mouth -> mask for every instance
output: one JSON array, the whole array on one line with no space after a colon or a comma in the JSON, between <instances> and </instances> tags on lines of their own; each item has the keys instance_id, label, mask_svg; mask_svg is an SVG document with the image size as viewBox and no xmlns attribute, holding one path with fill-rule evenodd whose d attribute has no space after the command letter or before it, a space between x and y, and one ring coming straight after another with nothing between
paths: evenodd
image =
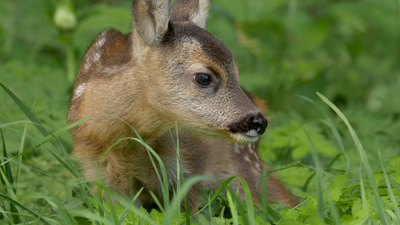
<instances>
[{"instance_id":1,"label":"mouth","mask_svg":"<svg viewBox=\"0 0 400 225\"><path fill-rule=\"evenodd\" d=\"M230 136L237 142L243 144L247 143L256 142L258 140L259 136L259 135L253 132L248 132L244 134L242 133L230 133Z\"/></svg>"}]
</instances>

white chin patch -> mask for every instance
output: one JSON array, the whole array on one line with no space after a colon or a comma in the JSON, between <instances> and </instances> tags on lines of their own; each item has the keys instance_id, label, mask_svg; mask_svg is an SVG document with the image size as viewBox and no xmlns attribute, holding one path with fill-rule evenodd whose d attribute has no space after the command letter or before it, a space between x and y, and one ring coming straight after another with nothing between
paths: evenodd
<instances>
[{"instance_id":1,"label":"white chin patch","mask_svg":"<svg viewBox=\"0 0 400 225\"><path fill-rule=\"evenodd\" d=\"M258 140L259 136L257 135L250 134L248 133L244 134L240 133L236 133L234 134L230 134L232 138L238 142L239 143L245 143L256 142Z\"/></svg>"}]
</instances>

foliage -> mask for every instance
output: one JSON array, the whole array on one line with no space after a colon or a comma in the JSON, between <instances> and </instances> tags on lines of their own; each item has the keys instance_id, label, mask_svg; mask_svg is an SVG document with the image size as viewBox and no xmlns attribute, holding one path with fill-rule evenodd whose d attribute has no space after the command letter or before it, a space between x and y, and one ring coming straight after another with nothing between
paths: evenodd
<instances>
[{"instance_id":1,"label":"foliage","mask_svg":"<svg viewBox=\"0 0 400 225\"><path fill-rule=\"evenodd\" d=\"M392 224L399 223L400 181L400 100L400 2L395 0L365 0L361 1L327 0L288 0L278 1L214 0L207 28L231 49L239 67L241 83L248 90L267 100L270 127L261 142L260 155L272 167L274 171L302 201L295 210L274 204L269 212L252 208L236 200L233 192L228 191L221 194L203 190L201 196L204 205L210 205L188 222L194 224ZM89 45L100 32L111 27L126 33L131 31L130 0L91 0L85 1L59 0L0 1L0 82L12 91L7 92L0 88L0 127L2 138L0 164L0 223L87 224L136 224L172 222L187 223L187 217L176 210L148 211L131 206L127 209L87 194L89 189L79 176L78 163L68 154L72 148L72 138L67 132L66 114L75 76L84 53ZM315 92L320 92L333 102L318 96ZM17 94L11 98L10 92Z\"/></svg>"}]
</instances>

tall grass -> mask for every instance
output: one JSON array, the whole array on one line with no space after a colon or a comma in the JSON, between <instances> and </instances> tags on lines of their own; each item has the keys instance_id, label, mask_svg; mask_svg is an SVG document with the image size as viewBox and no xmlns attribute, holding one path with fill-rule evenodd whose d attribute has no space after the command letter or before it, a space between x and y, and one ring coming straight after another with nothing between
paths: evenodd
<instances>
[{"instance_id":1,"label":"tall grass","mask_svg":"<svg viewBox=\"0 0 400 225\"><path fill-rule=\"evenodd\" d=\"M220 187L209 196L207 202L198 210L191 215L187 207L185 213L181 212L180 206L191 187L197 183L211 179L205 176L196 176L184 178L180 167L179 136L177 129L171 132L171 139L176 132L174 141L177 157L177 185L170 185L166 170L162 160L152 148L146 144L139 134L135 138L129 137L119 140L107 149L100 163L113 146L124 140L130 139L143 145L146 149L151 160L162 188L162 199L158 199L153 193L154 201L158 204L159 211L154 210L148 211L133 204L140 194L142 189L131 199L126 199L108 188L100 177L96 183L98 192L94 193L91 187L80 175L75 163L57 137L67 132L70 128L93 118L87 118L53 132L47 131L31 111L6 87L0 83L0 85L26 115L29 120L23 130L19 151L15 156L9 156L6 143L8 138L3 135L2 129L7 129L16 122L0 125L1 147L2 155L0 159L0 180L3 186L0 190L0 221L10 224L152 224L264 224L270 223L277 224L304 224L315 223L340 224L344 222L349 209L356 213L358 199L361 199L362 224L391 224L400 222L400 214L397 201L399 197L397 192L392 188L392 181L389 177L381 158L380 163L386 186L387 195L389 200L384 200L374 176L377 173L373 171L367 158L367 154L350 123L340 110L321 94L317 94L329 107L333 109L346 125L358 151L361 161L359 172L354 172L338 131L326 113L323 122L328 127L339 146L341 152L328 163L324 168L320 163L319 155L311 135L305 126L301 127L310 144L313 166L300 164L294 165L310 169L315 172L304 182L303 192L298 194L302 195L304 199L296 209L290 209L280 206L275 206L261 200L263 206L261 210L254 206L249 188L243 178L237 177L232 177L221 183ZM73 194L76 207L70 208L62 199L41 194L31 194L21 193L19 189L19 183L23 179L21 175L21 167L58 183ZM72 175L77 182L75 187L38 168L34 168L23 163L22 157L27 156L39 147L44 147L61 166ZM345 183L351 187L340 189L340 197L333 199L329 194L332 190L329 184L340 177L332 168L340 158L345 158ZM25 139L34 139L25 133L27 124L33 124L42 135L41 140L37 140L30 147L24 147ZM237 190L229 190L229 183L234 179L239 179L246 198L245 202L240 201L237 196ZM211 205L219 198L226 199L226 206L222 207L217 214L212 214ZM262 175L259 182L265 190L266 184L266 178L271 171ZM352 207L339 203L346 200L352 202ZM359 185L351 181L351 177L358 177ZM266 191L261 191L262 199L266 199ZM41 205L33 204L39 200L43 201ZM310 185L315 178L315 186ZM391 208L388 208L387 202L390 202ZM231 216L225 217L226 212Z\"/></svg>"},{"instance_id":2,"label":"tall grass","mask_svg":"<svg viewBox=\"0 0 400 225\"><path fill-rule=\"evenodd\" d=\"M365 151L356 133L350 123L341 111L331 102L324 96L319 93L316 94L332 109L333 109L346 125L357 149L361 159L362 165L361 165L366 174L373 192L373 195L375 199L376 207L380 220L382 224L389 224L381 198L379 194L378 188L376 182L374 178L374 174L371 167ZM363 203L366 208L366 199L363 194ZM360 175L361 188L363 188L362 180L362 176ZM391 189L389 189L389 193L392 195ZM360 174L361 172L363 170L360 170ZM389 182L389 187L391 186ZM398 203L393 203L396 204Z\"/></svg>"},{"instance_id":3,"label":"tall grass","mask_svg":"<svg viewBox=\"0 0 400 225\"><path fill-rule=\"evenodd\" d=\"M163 215L160 221L156 213L152 214L134 206L134 202L139 195L139 191L130 202L105 186L100 175L96 185L98 192L94 193L91 188L80 176L78 171L74 165L73 161L57 138L71 128L92 118L87 118L67 126L53 133L47 131L41 123L19 99L16 95L0 82L0 85L21 109L42 135L43 139L12 157L8 157L3 137L3 155L1 163L1 181L7 187L4 194L0 192L0 197L9 203L9 207L0 204L4 219L11 224L25 223L39 220L46 224L77 224L77 218L97 224L123 224L130 214L136 215L139 221L150 224L171 224L185 222L190 225L192 218L188 216L181 216L180 206L190 188L197 183L211 178L204 176L194 176L184 180L180 165L178 132L176 136L177 170L178 180L172 201L169 194L171 190L165 167L162 160L152 148L145 143L137 132L137 138L128 137L119 140L107 149L102 158L101 163L113 146L124 140L130 139L143 145L147 150L162 188L162 204L153 193L154 199ZM28 167L33 171L52 179L74 192L78 200L85 206L79 209L69 210L64 207L61 201L49 196L37 194L26 194L16 195L10 163L17 163L15 165ZM21 157L46 144L51 142L51 147L47 149L53 157L78 180L78 187L74 188L52 176L38 169L30 167L21 162ZM239 207L237 212L242 212L245 216L245 224L254 224L254 209L249 188L243 178L238 178L242 184L247 201L246 207ZM21 197L26 200L41 199L46 200L47 204L39 214L27 204L20 202ZM222 183L205 206L193 215L198 215L213 202L235 177L232 177ZM235 209L235 205L239 202L238 197L229 192L233 199L230 203L230 208ZM47 215L50 207L56 210L56 214ZM120 203L116 205L112 199ZM22 213L23 210L31 214ZM123 209L119 204L124 205Z\"/></svg>"}]
</instances>

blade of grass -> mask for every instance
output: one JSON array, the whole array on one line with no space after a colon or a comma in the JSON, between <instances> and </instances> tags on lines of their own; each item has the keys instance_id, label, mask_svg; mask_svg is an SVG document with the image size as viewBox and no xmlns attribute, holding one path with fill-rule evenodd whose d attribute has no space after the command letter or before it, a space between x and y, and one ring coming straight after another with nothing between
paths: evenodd
<instances>
[{"instance_id":1,"label":"blade of grass","mask_svg":"<svg viewBox=\"0 0 400 225\"><path fill-rule=\"evenodd\" d=\"M92 202L94 200L97 207L97 210L91 212L94 213L98 213L101 217L114 219L111 211L109 210L108 210L110 202L111 203L113 203L109 196L113 191L109 189L108 188L105 184L101 176L99 175L96 183L97 194L96 192L96 196L92 189L90 189L91 194L92 193L93 198ZM97 167L98 171L98 174L99 174L100 174L99 169L99 167Z\"/></svg>"},{"instance_id":2,"label":"blade of grass","mask_svg":"<svg viewBox=\"0 0 400 225\"><path fill-rule=\"evenodd\" d=\"M151 224L155 224L155 220L154 222L149 215L145 213L138 208L132 204L132 202L127 201L126 198L123 197L117 193L111 191L110 194L112 197L133 213L135 214L145 221Z\"/></svg>"},{"instance_id":3,"label":"blade of grass","mask_svg":"<svg viewBox=\"0 0 400 225\"><path fill-rule=\"evenodd\" d=\"M30 151L42 145L50 140L50 139L55 138L63 133L67 131L71 128L96 116L93 117L87 118L86 118L70 125L65 127L50 135L46 137L40 142L32 146L21 153L1 163L0 166L13 160L16 158L20 157L20 155L25 154ZM67 157L68 162L65 162L63 159L50 149L48 149L51 154L69 171L79 180L77 181L82 181L78 174L70 157ZM90 210L94 212L95 211L91 204L90 203L90 199L86 191L83 190L90 190L90 189L86 184L85 182L78 182L79 187L82 191L80 193L81 198L88 206ZM65 148L60 148L62 149L60 150L65 152Z\"/></svg>"},{"instance_id":4,"label":"blade of grass","mask_svg":"<svg viewBox=\"0 0 400 225\"><path fill-rule=\"evenodd\" d=\"M15 163L19 165L27 168L42 175L51 179L61 184L77 194L78 194L73 188L64 182L58 179L57 178L46 173L37 169L25 164L18 161L9 161ZM0 159L3 159L8 160L8 158L2 157L0 157Z\"/></svg>"},{"instance_id":5,"label":"blade of grass","mask_svg":"<svg viewBox=\"0 0 400 225\"><path fill-rule=\"evenodd\" d=\"M163 201L164 209L168 209L170 207L169 186L167 174L164 163L157 153L149 146L143 141L139 140L136 140L140 143L145 146L146 150L147 150L148 154L156 173L160 183L162 184L162 188ZM159 170L153 158L153 156L155 157L158 163L159 167ZM161 176L160 174L161 171Z\"/></svg>"},{"instance_id":6,"label":"blade of grass","mask_svg":"<svg viewBox=\"0 0 400 225\"><path fill-rule=\"evenodd\" d=\"M25 114L33 123L35 126L45 138L45 142L49 141L55 148L61 147L61 150L64 150L64 154L68 154L59 142L58 141L59 145L57 145L57 142L53 140L53 138L57 140L53 134L49 133L40 122L30 111L15 94L4 85L1 82L0 85L6 92L14 101ZM50 151L57 159L60 162L76 177L78 177L78 173L74 170L71 168L73 168L73 164L69 157L66 158L69 159L69 164L71 165L68 165L62 160L58 157L54 153ZM90 117L77 122L72 124L69 126L63 128L60 133L63 133L68 130L72 127L85 121L94 117ZM10 159L11 161L15 158L17 158L42 144L44 144L44 142L42 142L32 148L31 148L20 153L16 156ZM90 200L89 199L87 195L86 196L86 201ZM90 208L90 203L89 206Z\"/></svg>"},{"instance_id":7,"label":"blade of grass","mask_svg":"<svg viewBox=\"0 0 400 225\"><path fill-rule=\"evenodd\" d=\"M162 160L156 152L146 143L144 141L136 131L134 128L129 125L135 132L137 134L138 138L126 137L128 138L123 138L123 140L129 140L127 139L133 140L144 146L147 151L153 167L159 180L162 185L162 191L164 203L164 208L169 208L169 187L168 182L167 175L164 164ZM115 143L103 154L102 159L103 160L106 154L115 144ZM160 168L160 171L158 168L153 158L154 157L155 157L157 161ZM119 139L117 142L120 141Z\"/></svg>"},{"instance_id":8,"label":"blade of grass","mask_svg":"<svg viewBox=\"0 0 400 225\"><path fill-rule=\"evenodd\" d=\"M1 82L0 85L6 92L14 101L24 113L28 117L43 136L45 137L42 142L31 147L5 162L2 162L0 166L3 165L9 161L19 157L24 154L49 141L56 148L60 147L63 153L67 155L68 154L65 150L61 144L55 137L53 134L48 132L40 122L30 111L15 94L4 85ZM73 175L79 179L79 175L73 168L73 164L71 159L67 157L69 165L54 153L50 151L51 154L56 157L57 160L63 164ZM67 131L71 128L83 122L92 118L91 116L90 118L86 118L80 121L78 121L58 131L58 135ZM86 192L82 191L83 195L83 199L87 204L92 212L94 212L94 209L90 203L90 199ZM81 191L82 190L86 189L90 190L86 185L82 186L83 182L79 183ZM54 141L55 138L58 142ZM57 136L57 131L56 134Z\"/></svg>"},{"instance_id":9,"label":"blade of grass","mask_svg":"<svg viewBox=\"0 0 400 225\"><path fill-rule=\"evenodd\" d=\"M305 192L307 191L309 185L314 177L315 177L316 173L317 172L315 172L311 174L308 178L304 184L302 188L302 191Z\"/></svg>"},{"instance_id":10,"label":"blade of grass","mask_svg":"<svg viewBox=\"0 0 400 225\"><path fill-rule=\"evenodd\" d=\"M7 161L6 161L1 164L0 165L1 166L6 163L19 157L23 154L25 154L48 142L53 139L54 139L58 136L68 131L73 127L88 120L99 116L95 116L87 118L86 118L62 128L55 132L49 135L44 137L40 142L33 145L28 148L21 153L17 154L16 156L12 157ZM72 171L70 167L68 164L67 169L71 172L73 172L73 169Z\"/></svg>"},{"instance_id":11,"label":"blade of grass","mask_svg":"<svg viewBox=\"0 0 400 225\"><path fill-rule=\"evenodd\" d=\"M362 166L360 163L360 170L359 174L360 178L360 186L361 194L362 204L362 208L364 215L365 220L369 220L370 216L369 215L368 205L367 198L366 194L363 180L362 175Z\"/></svg>"},{"instance_id":12,"label":"blade of grass","mask_svg":"<svg viewBox=\"0 0 400 225\"><path fill-rule=\"evenodd\" d=\"M317 209L318 215L323 222L324 219L324 211L325 207L323 197L322 179L322 175L319 161L317 152L314 144L309 134L305 128L306 127L303 127L303 131L304 131L310 143L311 147L311 155L313 160L316 167L316 175L317 195Z\"/></svg>"},{"instance_id":13,"label":"blade of grass","mask_svg":"<svg viewBox=\"0 0 400 225\"><path fill-rule=\"evenodd\" d=\"M15 189L15 187L13 187L14 182L13 179L11 168L9 163L5 163L0 167L5 175L5 180L6 178L8 182L11 186L14 193L16 192ZM0 134L2 142L3 155L5 159L6 158L8 157L5 141L2 129L0 129Z\"/></svg>"},{"instance_id":14,"label":"blade of grass","mask_svg":"<svg viewBox=\"0 0 400 225\"><path fill-rule=\"evenodd\" d=\"M263 215L264 218L267 218L268 214L267 210L265 210L268 205L268 198L267 194L268 190L268 186L267 184L268 180L267 179L270 174L266 169L263 169L263 171L257 182L256 187L257 191L259 191L260 184L261 182L261 199L259 199L259 201L261 204L263 210L261 211ZM274 219L273 221L275 221Z\"/></svg>"},{"instance_id":15,"label":"blade of grass","mask_svg":"<svg viewBox=\"0 0 400 225\"><path fill-rule=\"evenodd\" d=\"M382 201L379 195L379 192L374 178L372 169L370 165L365 151L356 133L351 125L347 119L341 111L331 102L324 96L321 94L317 92L317 94L321 99L323 101L332 109L333 109L346 125L349 131L357 149L361 158L362 165L363 165L365 170L373 192L379 217L380 217L382 224L389 224L387 217L385 213Z\"/></svg>"},{"instance_id":16,"label":"blade of grass","mask_svg":"<svg viewBox=\"0 0 400 225\"><path fill-rule=\"evenodd\" d=\"M42 199L46 201L47 203L45 207L43 209L41 213L38 218L35 219L39 222L44 213L49 206L51 206L54 211L56 211L63 222L63 224L76 224L73 218L69 212L64 206L64 203L52 197L40 194L21 194L23 195L18 195L19 199L31 200L34 199ZM53 224L57 223L56 222L51 220L52 225ZM48 218L49 222L51 222L50 221Z\"/></svg>"},{"instance_id":17,"label":"blade of grass","mask_svg":"<svg viewBox=\"0 0 400 225\"><path fill-rule=\"evenodd\" d=\"M323 124L330 128L332 134L339 146L344 156L345 156L346 172L345 176L348 177L349 177L351 165L350 159L347 154L344 146L343 141L339 133L339 132L327 113L314 101L307 97L300 95L295 95L298 97L312 104L313 105L322 112L325 118L325 120L321 120Z\"/></svg>"},{"instance_id":18,"label":"blade of grass","mask_svg":"<svg viewBox=\"0 0 400 225\"><path fill-rule=\"evenodd\" d=\"M19 154L23 151L25 142L27 128L28 126L27 122L24 127L24 128L21 139L20 143L20 147L18 153ZM20 164L22 164L22 154L21 157L18 158L18 162L19 162L16 167L16 180L15 178L17 185L19 182L19 181L21 170Z\"/></svg>"},{"instance_id":19,"label":"blade of grass","mask_svg":"<svg viewBox=\"0 0 400 225\"><path fill-rule=\"evenodd\" d=\"M398 218L391 210L387 209L386 212L386 213L390 215L391 218L392 216L392 220L393 224L400 224L400 220Z\"/></svg>"},{"instance_id":20,"label":"blade of grass","mask_svg":"<svg viewBox=\"0 0 400 225\"><path fill-rule=\"evenodd\" d=\"M241 218L244 225L249 225L247 224L254 225L255 223L255 219L254 206L249 188L246 182L243 178L239 177L238 178L242 188L245 195L245 207L242 203L238 196L240 188L240 186L237 187L237 189L236 194L232 194L231 197L235 200L233 201L236 205L234 206L237 208L238 214L239 215L241 215Z\"/></svg>"},{"instance_id":21,"label":"blade of grass","mask_svg":"<svg viewBox=\"0 0 400 225\"><path fill-rule=\"evenodd\" d=\"M177 179L176 184L177 182L177 192L180 192L181 187L181 183L185 182L184 174L182 168L180 160L180 156L179 139L179 135L177 122L175 122L175 127L176 139L176 143L175 141L171 129L170 131L171 139L173 144L176 151L177 161L177 172L176 170L177 176L176 174ZM186 195L184 200L185 202L185 217L186 225L190 225L190 218L189 205L187 195ZM180 216L178 215L177 215L178 217ZM179 211L178 214L180 213Z\"/></svg>"},{"instance_id":22,"label":"blade of grass","mask_svg":"<svg viewBox=\"0 0 400 225\"><path fill-rule=\"evenodd\" d=\"M22 209L28 212L36 218L40 218L41 221L46 224L52 224L46 219L42 217L38 214L32 210L18 202L8 196L3 194L4 193L0 193L0 198L2 198L16 206L17 206Z\"/></svg>"},{"instance_id":23,"label":"blade of grass","mask_svg":"<svg viewBox=\"0 0 400 225\"><path fill-rule=\"evenodd\" d=\"M334 202L332 201L329 202L330 214L329 216L332 220L333 224L338 225L342 224L341 223L340 219L340 214L338 208Z\"/></svg>"},{"instance_id":24,"label":"blade of grass","mask_svg":"<svg viewBox=\"0 0 400 225\"><path fill-rule=\"evenodd\" d=\"M35 126L43 136L50 136L50 134L44 127L41 123L33 114L22 102L16 95L3 84L0 81L0 85L13 100L24 113L33 123ZM58 148L58 147L55 141L51 140L50 142L54 145L54 147Z\"/></svg>"},{"instance_id":25,"label":"blade of grass","mask_svg":"<svg viewBox=\"0 0 400 225\"><path fill-rule=\"evenodd\" d=\"M27 120L23 120L19 121L16 121L8 123L0 124L0 128L4 128L10 126L23 123L24 124L28 123L32 123L33 124L31 121Z\"/></svg>"},{"instance_id":26,"label":"blade of grass","mask_svg":"<svg viewBox=\"0 0 400 225\"><path fill-rule=\"evenodd\" d=\"M266 211L266 214L269 216L267 217L273 221L273 222L277 222L281 220L282 218L282 216L276 211L269 206L267 204L264 209L263 207L263 211Z\"/></svg>"},{"instance_id":27,"label":"blade of grass","mask_svg":"<svg viewBox=\"0 0 400 225\"><path fill-rule=\"evenodd\" d=\"M238 225L238 214L236 206L236 202L232 200L232 194L230 189L227 189L227 193L226 193L228 201L228 202L230 209L233 221L233 225Z\"/></svg>"},{"instance_id":28,"label":"blade of grass","mask_svg":"<svg viewBox=\"0 0 400 225\"><path fill-rule=\"evenodd\" d=\"M10 163L7 163L0 167L2 171L2 175L1 177L2 183L6 185L6 187L10 187L12 188L7 188L9 194L15 199L16 199L16 189L14 185L14 182L12 173ZM10 203L10 210L12 214L12 218L14 223L19 223L21 222L21 218L19 216L19 212L16 206L11 202ZM0 129L1 140L2 140L3 155L6 159L8 157L7 152L4 136L2 129Z\"/></svg>"},{"instance_id":29,"label":"blade of grass","mask_svg":"<svg viewBox=\"0 0 400 225\"><path fill-rule=\"evenodd\" d=\"M128 216L129 212L129 209L127 208L125 208L119 219L119 224L122 224L127 216ZM132 199L129 204L131 205L135 204L134 203L140 195L141 193L144 189L144 187L142 187L135 195Z\"/></svg>"},{"instance_id":30,"label":"blade of grass","mask_svg":"<svg viewBox=\"0 0 400 225\"><path fill-rule=\"evenodd\" d=\"M50 205L51 204L46 204L46 206L44 207L39 215L39 216L36 220L34 224L35 224L35 225L39 223L40 220L44 214L47 210Z\"/></svg>"},{"instance_id":31,"label":"blade of grass","mask_svg":"<svg viewBox=\"0 0 400 225\"><path fill-rule=\"evenodd\" d=\"M223 190L227 187L228 187L228 185L232 180L236 178L237 177L233 176L227 179L222 183L221 183L220 187L216 190L210 200L211 201L208 201L206 205L205 205L198 211L192 216L194 216L198 215L201 212L211 204L219 195L222 191Z\"/></svg>"},{"instance_id":32,"label":"blade of grass","mask_svg":"<svg viewBox=\"0 0 400 225\"><path fill-rule=\"evenodd\" d=\"M110 219L112 219L112 223L116 225L119 225L119 222L118 217L115 210L114 204L110 197L110 195L106 189L105 193L107 201L105 202L109 205L108 206L109 211L108 209Z\"/></svg>"},{"instance_id":33,"label":"blade of grass","mask_svg":"<svg viewBox=\"0 0 400 225\"><path fill-rule=\"evenodd\" d=\"M0 170L0 179L1 177L4 181L4 182L6 189L7 192L6 193L10 198L17 202L18 202L18 199L14 191L12 186L8 180L3 170ZM21 222L19 215L19 212L16 206L16 205L13 204L13 202L9 202L10 214L12 215L11 219L12 218L13 223L17 223Z\"/></svg>"},{"instance_id":34,"label":"blade of grass","mask_svg":"<svg viewBox=\"0 0 400 225\"><path fill-rule=\"evenodd\" d=\"M325 169L325 171L329 172L334 163L342 156L344 156L344 154L342 153L337 154L332 160L330 160Z\"/></svg>"},{"instance_id":35,"label":"blade of grass","mask_svg":"<svg viewBox=\"0 0 400 225\"><path fill-rule=\"evenodd\" d=\"M267 183L268 179L266 178L273 172L265 170L264 171L260 177L257 182L257 191L259 186L261 184L262 191L261 189L262 196L260 200L259 198L259 201L261 204L263 210L260 212L263 214L263 218L268 218L275 222L280 221L281 219L281 217L279 213L278 213L270 207L268 206L267 197L268 187Z\"/></svg>"},{"instance_id":36,"label":"blade of grass","mask_svg":"<svg viewBox=\"0 0 400 225\"><path fill-rule=\"evenodd\" d=\"M114 223L113 223L107 219L93 212L86 211L82 210L69 210L69 211L72 215L77 216L83 217L97 222L101 224L110 225L114 225Z\"/></svg>"},{"instance_id":37,"label":"blade of grass","mask_svg":"<svg viewBox=\"0 0 400 225\"><path fill-rule=\"evenodd\" d=\"M1 204L0 206L0 212L3 218L3 220L7 221L9 223L7 224L12 224L12 220L9 216L9 212L4 209L3 208Z\"/></svg>"},{"instance_id":38,"label":"blade of grass","mask_svg":"<svg viewBox=\"0 0 400 225\"><path fill-rule=\"evenodd\" d=\"M239 177L238 178L241 184L245 195L245 199L247 208L247 213L248 221L250 225L254 225L255 223L255 219L254 206L250 190L247 183L243 178Z\"/></svg>"},{"instance_id":39,"label":"blade of grass","mask_svg":"<svg viewBox=\"0 0 400 225\"><path fill-rule=\"evenodd\" d=\"M315 194L313 194L306 199L301 202L300 203L299 205L295 206L296 207L290 209L286 214L282 216L280 220L275 223L278 224L283 221L285 217L291 213L292 211L296 210L301 206L306 204L310 199L314 198Z\"/></svg>"},{"instance_id":40,"label":"blade of grass","mask_svg":"<svg viewBox=\"0 0 400 225\"><path fill-rule=\"evenodd\" d=\"M203 176L193 176L186 180L182 185L180 192L177 192L174 196L172 200L169 208L166 208L165 214L165 218L163 222L163 224L171 224L172 222L173 216L180 208L180 204L192 186L199 182L204 181L210 180L210 177L201 175Z\"/></svg>"},{"instance_id":41,"label":"blade of grass","mask_svg":"<svg viewBox=\"0 0 400 225\"><path fill-rule=\"evenodd\" d=\"M125 198L122 197L118 194L110 190L105 186L103 182L99 180L98 185L98 191L103 190L109 195L111 195L113 199L117 200L120 203L125 207L144 220L151 224L154 224L154 222L149 216L145 214L134 206L129 202L127 202ZM137 142L141 144L153 154L155 154L156 159L160 162L160 167L163 168L164 166L161 159L150 147L144 141L136 131L128 124L135 132L138 136L138 138L129 137L120 139L118 140L110 147L108 149L103 155L101 160L101 164L105 157L105 156L111 148L120 142L124 140L132 140ZM97 201L100 208L103 213L107 214L108 218L110 216L108 212L104 207L102 204L101 193L97 194L100 196L95 195L89 187L89 191L91 192L92 196L95 196L96 201ZM110 116L120 120L126 123L127 122L117 117L110 115L104 115L106 116ZM94 220L97 222L102 222L99 220ZM85 215L94 215L89 213ZM153 160L153 162L153 167L155 164ZM99 179L101 179L101 176L99 176ZM156 172L158 171L157 169ZM117 222L119 221L118 219Z\"/></svg>"},{"instance_id":42,"label":"blade of grass","mask_svg":"<svg viewBox=\"0 0 400 225\"><path fill-rule=\"evenodd\" d=\"M394 210L397 221L398 222L400 222L400 213L396 198L395 198L390 181L388 176L385 170L385 168L382 159L381 155L381 151L378 151L380 163L382 168L383 176L384 174L386 184L388 191L391 202Z\"/></svg>"},{"instance_id":43,"label":"blade of grass","mask_svg":"<svg viewBox=\"0 0 400 225\"><path fill-rule=\"evenodd\" d=\"M165 210L163 206L159 200L159 199L153 192L149 192L149 193L153 199L157 206L160 210L162 212L166 211Z\"/></svg>"}]
</instances>

